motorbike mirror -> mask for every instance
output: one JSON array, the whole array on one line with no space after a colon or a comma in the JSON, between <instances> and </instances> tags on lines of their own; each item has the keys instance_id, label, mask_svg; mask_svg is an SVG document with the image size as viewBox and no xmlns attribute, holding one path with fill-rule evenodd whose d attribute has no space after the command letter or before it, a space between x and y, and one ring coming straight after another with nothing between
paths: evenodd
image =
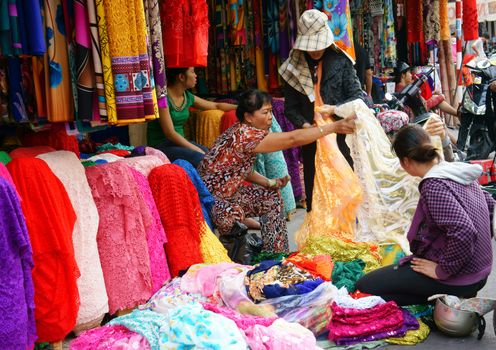
<instances>
[{"instance_id":1,"label":"motorbike mirror","mask_svg":"<svg viewBox=\"0 0 496 350\"><path fill-rule=\"evenodd\" d=\"M485 69L491 66L491 62L487 59L483 60L482 60L477 63L477 68L481 69Z\"/></svg>"},{"instance_id":2,"label":"motorbike mirror","mask_svg":"<svg viewBox=\"0 0 496 350\"><path fill-rule=\"evenodd\" d=\"M393 95L391 93L387 92L386 94L385 92L385 100L388 101L392 101L393 99Z\"/></svg>"}]
</instances>

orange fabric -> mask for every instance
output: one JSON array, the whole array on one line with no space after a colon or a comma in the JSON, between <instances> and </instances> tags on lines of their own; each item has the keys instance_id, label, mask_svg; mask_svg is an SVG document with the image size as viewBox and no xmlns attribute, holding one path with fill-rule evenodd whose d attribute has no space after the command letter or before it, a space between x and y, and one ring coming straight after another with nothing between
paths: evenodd
<instances>
[{"instance_id":1,"label":"orange fabric","mask_svg":"<svg viewBox=\"0 0 496 350\"><path fill-rule=\"evenodd\" d=\"M76 219L76 215L66 191L63 185L43 160L35 158L14 159L7 165L19 194L33 251L34 267L32 272L35 292L35 315L38 338L37 342L54 342L62 340L70 333L76 324L76 320L79 308L79 295L76 282L80 275L75 259L72 238L73 229Z\"/></svg>"},{"instance_id":2,"label":"orange fabric","mask_svg":"<svg viewBox=\"0 0 496 350\"><path fill-rule=\"evenodd\" d=\"M179 166L172 164L168 164L155 168L150 172L149 179L150 186L153 194L168 241L165 246L170 271L173 277L178 276L179 272L188 268L192 265L204 262L200 248L200 222L199 218L203 219L201 207L198 195L196 189L185 171Z\"/></svg>"},{"instance_id":3,"label":"orange fabric","mask_svg":"<svg viewBox=\"0 0 496 350\"><path fill-rule=\"evenodd\" d=\"M334 264L330 255L324 254L317 255L313 256L301 253L293 253L284 261L292 263L298 267L303 269L309 272L315 277L319 277L326 281L331 281L332 272L333 270Z\"/></svg>"}]
</instances>

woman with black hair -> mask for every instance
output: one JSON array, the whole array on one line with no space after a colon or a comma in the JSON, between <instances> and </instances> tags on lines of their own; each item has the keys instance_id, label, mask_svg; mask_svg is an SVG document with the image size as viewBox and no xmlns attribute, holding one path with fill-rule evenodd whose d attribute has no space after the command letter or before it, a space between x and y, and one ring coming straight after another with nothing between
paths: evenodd
<instances>
[{"instance_id":1,"label":"woman with black hair","mask_svg":"<svg viewBox=\"0 0 496 350\"><path fill-rule=\"evenodd\" d=\"M160 119L148 122L147 133L148 145L159 149L166 154L171 161L178 159L182 159L186 160L196 167L197 167L207 150L207 148L194 142L187 140L184 133L184 126L190 117L189 108L193 107L200 110L212 110L216 109L226 111L235 109L236 105L224 103L217 103L203 99L192 94L189 90L196 85L197 78L193 67L187 68L175 68L167 70L167 79L168 83L167 92L168 109L160 109Z\"/></svg>"},{"instance_id":2,"label":"woman with black hair","mask_svg":"<svg viewBox=\"0 0 496 350\"><path fill-rule=\"evenodd\" d=\"M199 166L199 172L207 187L216 200L212 213L212 218L221 235L227 234L243 221L245 217L259 217L263 242L263 250L273 252L288 252L288 242L286 224L279 190L287 184L289 177L274 179L268 179L253 170L256 154L274 152L311 143L323 136L333 133L349 134L355 131L354 118L348 118L321 126L295 130L290 132L272 133L268 132L272 122L272 99L269 94L256 90L249 90L241 95L236 112L239 121L218 138Z\"/></svg>"},{"instance_id":3,"label":"woman with black hair","mask_svg":"<svg viewBox=\"0 0 496 350\"><path fill-rule=\"evenodd\" d=\"M481 166L458 162L450 163L440 161L438 151L431 142L430 137L424 129L418 125L408 125L398 132L392 145L403 169L411 175L422 178L419 186L420 198L407 236L412 254L402 259L398 265L390 265L368 273L357 282L356 287L362 292L380 296L387 301L394 301L400 305L425 304L429 296L436 294L447 294L462 297L473 297L484 286L491 271L493 257L491 239L493 233L491 224L494 214L495 202L491 195L481 189L477 181L482 172Z\"/></svg>"}]
</instances>

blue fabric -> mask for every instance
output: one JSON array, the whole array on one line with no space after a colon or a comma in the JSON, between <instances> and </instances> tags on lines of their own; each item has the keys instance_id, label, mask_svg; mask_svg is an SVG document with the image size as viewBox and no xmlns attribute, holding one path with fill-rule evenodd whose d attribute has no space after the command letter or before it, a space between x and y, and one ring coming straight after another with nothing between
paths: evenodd
<instances>
[{"instance_id":1,"label":"blue fabric","mask_svg":"<svg viewBox=\"0 0 496 350\"><path fill-rule=\"evenodd\" d=\"M196 168L204 158L204 153L197 152L185 147L181 147L176 145L168 140L156 146L155 148L163 152L172 163L176 160L186 160ZM193 144L202 149L203 151L207 152L208 148L205 147L194 142L190 142Z\"/></svg>"},{"instance_id":2,"label":"blue fabric","mask_svg":"<svg viewBox=\"0 0 496 350\"><path fill-rule=\"evenodd\" d=\"M215 203L215 200L203 182L197 171L194 166L185 160L180 159L173 161L173 164L177 165L184 169L187 173L190 179L194 185L198 193L201 205L204 218L207 223L213 232L214 226L210 216L213 207Z\"/></svg>"},{"instance_id":3,"label":"blue fabric","mask_svg":"<svg viewBox=\"0 0 496 350\"><path fill-rule=\"evenodd\" d=\"M271 268L274 266L279 265L281 265L281 261L273 260L265 260L256 265L254 269L248 272L247 271L247 276L251 276L257 273L269 270Z\"/></svg>"},{"instance_id":4,"label":"blue fabric","mask_svg":"<svg viewBox=\"0 0 496 350\"><path fill-rule=\"evenodd\" d=\"M322 279L318 278L314 280L309 280L290 286L286 288L276 284L269 285L263 286L263 292L266 298L269 299L277 298L282 296L295 295L307 294L315 289L324 282Z\"/></svg>"}]
</instances>

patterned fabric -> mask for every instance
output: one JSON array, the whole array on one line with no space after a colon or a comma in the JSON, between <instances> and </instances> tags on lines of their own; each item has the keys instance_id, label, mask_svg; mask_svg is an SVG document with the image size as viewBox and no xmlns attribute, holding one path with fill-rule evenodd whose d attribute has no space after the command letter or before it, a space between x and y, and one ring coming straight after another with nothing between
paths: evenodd
<instances>
[{"instance_id":1,"label":"patterned fabric","mask_svg":"<svg viewBox=\"0 0 496 350\"><path fill-rule=\"evenodd\" d=\"M4 165L0 163L0 199L2 203L0 207L0 253L2 257L0 264L0 343L3 347L11 349L27 349L33 347L36 336L36 330L34 312L34 290L32 277L33 259L29 237L19 198L11 178ZM4 178L3 174L9 177Z\"/></svg>"},{"instance_id":2,"label":"patterned fabric","mask_svg":"<svg viewBox=\"0 0 496 350\"><path fill-rule=\"evenodd\" d=\"M315 99L313 92L314 85L308 64L303 52L299 50L292 49L290 52L289 57L279 68L279 73L284 81L299 92L307 96L312 103Z\"/></svg>"},{"instance_id":3,"label":"patterned fabric","mask_svg":"<svg viewBox=\"0 0 496 350\"><path fill-rule=\"evenodd\" d=\"M282 151L277 151L277 152L257 154L257 157L255 167L255 171L270 179L282 178L288 175L288 168ZM284 211L286 215L296 209L295 197L293 193L292 184L288 183L285 187L281 189L281 194L284 206ZM274 133L278 132L282 132L282 130L275 118L273 117L270 132Z\"/></svg>"},{"instance_id":4,"label":"patterned fabric","mask_svg":"<svg viewBox=\"0 0 496 350\"><path fill-rule=\"evenodd\" d=\"M487 277L491 265L492 255L490 227L490 215L494 207L494 201L487 192L480 190L479 185L475 182L467 186L454 181L437 178L427 178L422 181L419 187L420 199L408 236L413 255L438 262L436 273L443 283L453 285L466 285L475 283Z\"/></svg>"},{"instance_id":5,"label":"patterned fabric","mask_svg":"<svg viewBox=\"0 0 496 350\"><path fill-rule=\"evenodd\" d=\"M425 40L428 44L433 42L436 43L440 40L440 0L423 0L424 22L424 26Z\"/></svg>"},{"instance_id":6,"label":"patterned fabric","mask_svg":"<svg viewBox=\"0 0 496 350\"><path fill-rule=\"evenodd\" d=\"M379 121L382 127L386 134L391 133L397 131L402 127L409 123L409 116L405 112L393 110L381 112L376 115L376 117Z\"/></svg>"},{"instance_id":7,"label":"patterned fabric","mask_svg":"<svg viewBox=\"0 0 496 350\"><path fill-rule=\"evenodd\" d=\"M134 349L147 350L151 350L149 343L146 338L134 332L130 331L127 327L118 325L114 326L107 326L94 329L85 332L72 341L70 345L70 350L129 350Z\"/></svg>"}]
</instances>

